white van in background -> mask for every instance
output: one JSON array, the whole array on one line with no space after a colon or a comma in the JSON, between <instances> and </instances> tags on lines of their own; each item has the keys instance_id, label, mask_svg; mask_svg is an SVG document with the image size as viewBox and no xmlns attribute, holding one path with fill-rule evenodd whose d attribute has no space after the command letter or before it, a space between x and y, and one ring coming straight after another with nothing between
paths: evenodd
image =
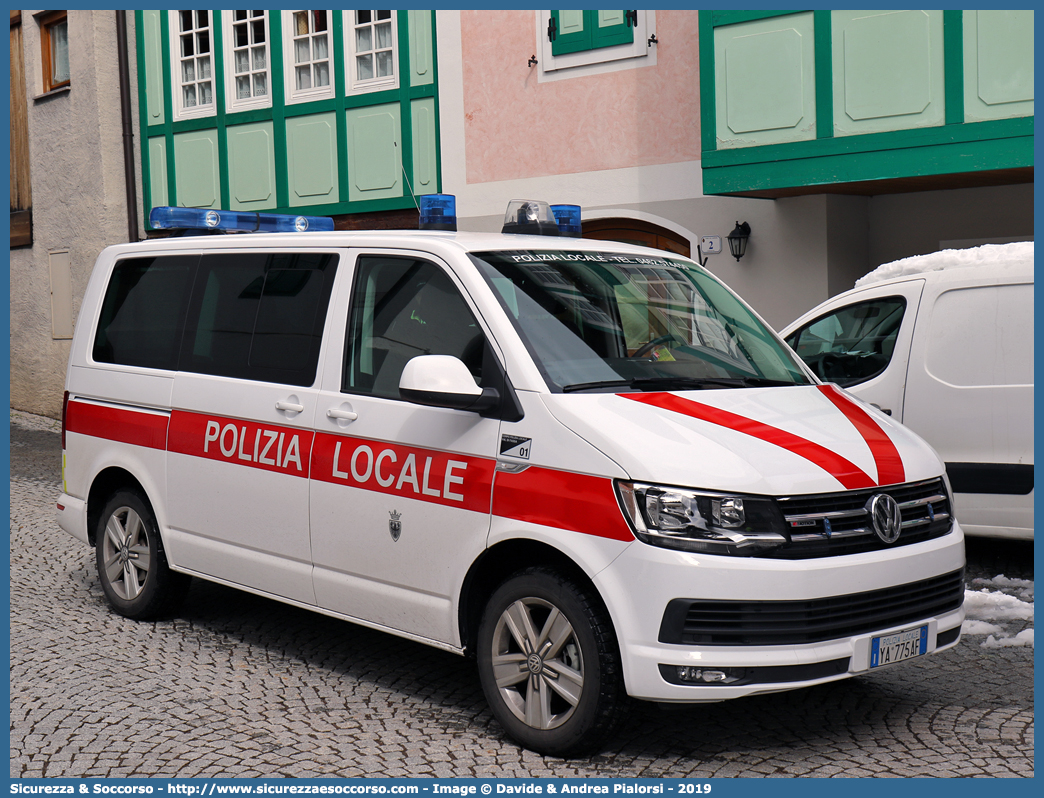
<instances>
[{"instance_id":1,"label":"white van in background","mask_svg":"<svg viewBox=\"0 0 1044 798\"><path fill-rule=\"evenodd\" d=\"M934 446L944 461L955 497L955 509L965 534L1020 539L1033 538L1033 330L1033 245L1032 241L943 251L886 264L857 281L854 289L829 299L781 331L786 341L823 380L835 383L903 423Z\"/></svg>"}]
</instances>

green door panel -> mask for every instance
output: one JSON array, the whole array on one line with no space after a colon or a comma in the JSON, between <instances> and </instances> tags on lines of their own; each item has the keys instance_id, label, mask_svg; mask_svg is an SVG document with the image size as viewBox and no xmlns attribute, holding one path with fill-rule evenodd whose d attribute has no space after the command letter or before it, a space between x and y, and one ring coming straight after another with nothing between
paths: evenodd
<instances>
[{"instance_id":1,"label":"green door panel","mask_svg":"<svg viewBox=\"0 0 1044 798\"><path fill-rule=\"evenodd\" d=\"M396 103L347 110L348 142L349 198L352 201L398 197L403 195L402 186L400 106Z\"/></svg>"},{"instance_id":2,"label":"green door panel","mask_svg":"<svg viewBox=\"0 0 1044 798\"><path fill-rule=\"evenodd\" d=\"M971 122L1034 115L1034 12L1030 10L973 10L963 12L964 94L965 121Z\"/></svg>"},{"instance_id":3,"label":"green door panel","mask_svg":"<svg viewBox=\"0 0 1044 798\"><path fill-rule=\"evenodd\" d=\"M166 137L158 136L148 139L149 187L151 194L151 207L162 206L172 204L168 197L166 143ZM146 207L146 211L151 209Z\"/></svg>"},{"instance_id":4,"label":"green door panel","mask_svg":"<svg viewBox=\"0 0 1044 798\"><path fill-rule=\"evenodd\" d=\"M215 128L178 134L173 136L177 199L179 207L220 208L219 148L218 143L218 132Z\"/></svg>"},{"instance_id":5,"label":"green door panel","mask_svg":"<svg viewBox=\"0 0 1044 798\"><path fill-rule=\"evenodd\" d=\"M413 191L415 195L438 193L438 180L436 154L436 123L434 98L424 98L411 102L413 169Z\"/></svg>"},{"instance_id":6,"label":"green door panel","mask_svg":"<svg viewBox=\"0 0 1044 798\"><path fill-rule=\"evenodd\" d=\"M337 168L336 117L333 113L291 118L286 121L289 195L289 204L293 207L337 202L339 187Z\"/></svg>"},{"instance_id":7,"label":"green door panel","mask_svg":"<svg viewBox=\"0 0 1044 798\"><path fill-rule=\"evenodd\" d=\"M271 121L270 122L234 126L227 129L229 169L229 193L232 210L263 210L276 205L276 191L274 165L274 141Z\"/></svg>"}]
</instances>

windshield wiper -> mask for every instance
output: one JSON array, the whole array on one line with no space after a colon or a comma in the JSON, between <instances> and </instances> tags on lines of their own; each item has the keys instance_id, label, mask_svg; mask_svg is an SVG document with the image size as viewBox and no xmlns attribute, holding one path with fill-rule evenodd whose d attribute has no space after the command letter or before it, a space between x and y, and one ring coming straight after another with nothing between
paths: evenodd
<instances>
[{"instance_id":1,"label":"windshield wiper","mask_svg":"<svg viewBox=\"0 0 1044 798\"><path fill-rule=\"evenodd\" d=\"M778 387L798 385L799 383L756 377L721 378L713 377L698 378L678 377L652 377L627 380L610 380L573 384L562 387L563 392L572 392L611 387L628 387L642 391L659 390L692 390L710 388Z\"/></svg>"},{"instance_id":2,"label":"windshield wiper","mask_svg":"<svg viewBox=\"0 0 1044 798\"><path fill-rule=\"evenodd\" d=\"M622 379L620 380L610 380L581 383L567 385L562 388L562 392L574 392L600 388L607 387L631 387L633 381Z\"/></svg>"}]
</instances>

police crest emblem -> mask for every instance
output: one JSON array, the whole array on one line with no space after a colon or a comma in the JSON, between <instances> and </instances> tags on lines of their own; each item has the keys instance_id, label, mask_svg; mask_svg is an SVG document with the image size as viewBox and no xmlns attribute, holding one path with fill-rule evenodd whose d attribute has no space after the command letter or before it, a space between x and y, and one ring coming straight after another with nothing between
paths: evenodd
<instances>
[{"instance_id":1,"label":"police crest emblem","mask_svg":"<svg viewBox=\"0 0 1044 798\"><path fill-rule=\"evenodd\" d=\"M398 541L400 537L402 529L401 514L394 510L390 511L389 530L393 541Z\"/></svg>"}]
</instances>

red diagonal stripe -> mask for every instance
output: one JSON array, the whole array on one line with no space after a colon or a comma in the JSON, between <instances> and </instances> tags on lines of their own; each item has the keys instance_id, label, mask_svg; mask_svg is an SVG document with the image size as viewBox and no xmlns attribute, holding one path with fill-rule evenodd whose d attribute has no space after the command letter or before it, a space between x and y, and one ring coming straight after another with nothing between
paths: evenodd
<instances>
[{"instance_id":1,"label":"red diagonal stripe","mask_svg":"<svg viewBox=\"0 0 1044 798\"><path fill-rule=\"evenodd\" d=\"M879 485L889 485L905 482L905 472L901 457L895 445L873 418L856 403L846 397L833 385L822 385L818 388L855 426L869 446L877 467Z\"/></svg>"},{"instance_id":2,"label":"red diagonal stripe","mask_svg":"<svg viewBox=\"0 0 1044 798\"><path fill-rule=\"evenodd\" d=\"M849 490L876 486L871 477L850 461L825 447L791 433L739 415L667 393L646 393L642 394L617 394L622 397L685 415L743 433L793 452L827 471Z\"/></svg>"}]
</instances>

